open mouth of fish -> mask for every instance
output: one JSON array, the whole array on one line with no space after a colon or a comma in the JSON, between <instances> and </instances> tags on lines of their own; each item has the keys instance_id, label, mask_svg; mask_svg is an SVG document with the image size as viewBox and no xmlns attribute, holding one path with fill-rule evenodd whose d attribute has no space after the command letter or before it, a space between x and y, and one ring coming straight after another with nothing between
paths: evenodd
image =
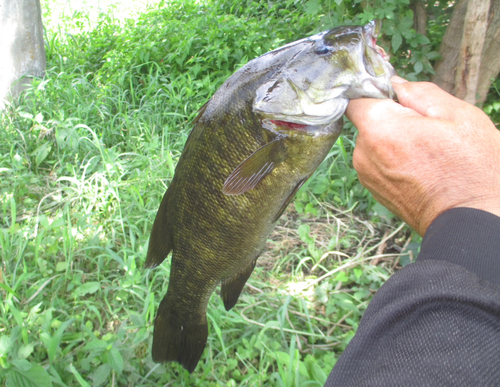
<instances>
[{"instance_id":1,"label":"open mouth of fish","mask_svg":"<svg viewBox=\"0 0 500 387\"><path fill-rule=\"evenodd\" d=\"M390 57L389 56L381 46L376 45L377 38L372 37L373 46L372 46L382 57L385 61L389 62Z\"/></svg>"},{"instance_id":2,"label":"open mouth of fish","mask_svg":"<svg viewBox=\"0 0 500 387\"><path fill-rule=\"evenodd\" d=\"M377 45L377 39L380 34L381 30L381 23L379 20L372 21L364 26L363 30L364 36L369 46L379 53L386 62L389 62L390 57L383 48Z\"/></svg>"}]
</instances>

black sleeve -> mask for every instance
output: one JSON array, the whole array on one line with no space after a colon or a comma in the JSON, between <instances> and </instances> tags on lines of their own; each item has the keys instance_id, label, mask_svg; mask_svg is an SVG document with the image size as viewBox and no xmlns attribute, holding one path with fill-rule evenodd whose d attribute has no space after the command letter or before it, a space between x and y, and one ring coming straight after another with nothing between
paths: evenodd
<instances>
[{"instance_id":1,"label":"black sleeve","mask_svg":"<svg viewBox=\"0 0 500 387\"><path fill-rule=\"evenodd\" d=\"M417 262L405 267L391 277L380 289L370 303L360 323L357 333L349 344L332 371L325 386L430 386L470 387L483 386L500 386L500 217L483 211L465 208L457 208L445 212L436 219L426 232Z\"/></svg>"}]
</instances>

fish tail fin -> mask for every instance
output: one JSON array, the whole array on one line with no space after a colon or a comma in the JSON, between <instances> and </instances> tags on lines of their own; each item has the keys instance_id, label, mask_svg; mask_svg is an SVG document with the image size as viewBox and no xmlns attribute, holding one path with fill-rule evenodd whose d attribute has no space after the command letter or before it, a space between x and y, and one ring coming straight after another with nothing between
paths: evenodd
<instances>
[{"instance_id":1,"label":"fish tail fin","mask_svg":"<svg viewBox=\"0 0 500 387\"><path fill-rule=\"evenodd\" d=\"M244 286L253 271L256 264L257 258L255 258L250 265L240 272L222 281L221 288L221 296L223 300L225 308L228 311L235 305Z\"/></svg>"},{"instance_id":2,"label":"fish tail fin","mask_svg":"<svg viewBox=\"0 0 500 387\"><path fill-rule=\"evenodd\" d=\"M208 333L208 327L206 318L198 321L186 320L184 321L169 309L164 299L161 304L155 320L152 354L153 361L160 363L175 361L179 363L192 374L197 365L206 345Z\"/></svg>"},{"instance_id":3,"label":"fish tail fin","mask_svg":"<svg viewBox=\"0 0 500 387\"><path fill-rule=\"evenodd\" d=\"M171 251L173 248L173 243L172 232L168 220L167 211L168 193L168 189L163 198L159 208L153 225L149 242L147 256L145 264L145 268L153 268L161 264Z\"/></svg>"}]
</instances>

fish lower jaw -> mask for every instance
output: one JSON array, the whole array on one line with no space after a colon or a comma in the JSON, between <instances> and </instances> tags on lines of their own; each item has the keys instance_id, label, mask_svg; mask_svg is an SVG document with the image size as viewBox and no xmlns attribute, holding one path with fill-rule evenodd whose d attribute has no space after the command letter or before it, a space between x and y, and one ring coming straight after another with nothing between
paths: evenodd
<instances>
[{"instance_id":1,"label":"fish lower jaw","mask_svg":"<svg viewBox=\"0 0 500 387\"><path fill-rule=\"evenodd\" d=\"M394 71L394 74L390 73L386 76L380 78L368 77L363 79L359 79L357 84L353 86L346 92L346 96L350 99L367 98L385 99L387 98L394 99L396 95L389 80L391 76L396 74Z\"/></svg>"}]
</instances>

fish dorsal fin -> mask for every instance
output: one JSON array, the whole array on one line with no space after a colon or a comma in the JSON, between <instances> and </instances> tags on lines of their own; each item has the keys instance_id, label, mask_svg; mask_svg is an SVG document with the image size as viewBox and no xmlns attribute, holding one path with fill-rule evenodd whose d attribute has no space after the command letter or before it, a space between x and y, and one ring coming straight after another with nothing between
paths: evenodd
<instances>
[{"instance_id":1,"label":"fish dorsal fin","mask_svg":"<svg viewBox=\"0 0 500 387\"><path fill-rule=\"evenodd\" d=\"M226 180L223 187L223 193L226 195L237 195L242 194L252 189L274 169L278 165L286 158L286 148L283 143L282 137L280 137L263 146L256 151L238 166L230 175Z\"/></svg>"}]
</instances>

